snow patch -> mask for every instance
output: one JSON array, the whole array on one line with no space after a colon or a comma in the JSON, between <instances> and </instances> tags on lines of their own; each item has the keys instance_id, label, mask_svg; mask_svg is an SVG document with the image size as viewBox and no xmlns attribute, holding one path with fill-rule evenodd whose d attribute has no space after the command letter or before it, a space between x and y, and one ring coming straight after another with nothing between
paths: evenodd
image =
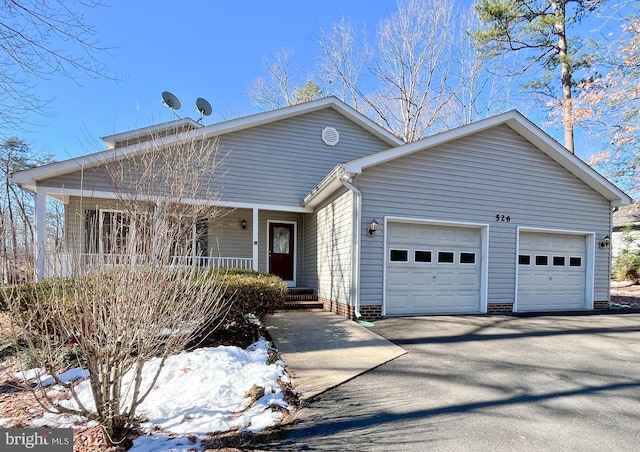
<instances>
[{"instance_id":1,"label":"snow patch","mask_svg":"<svg viewBox=\"0 0 640 452\"><path fill-rule=\"evenodd\" d=\"M133 451L170 450L180 451L193 450L196 446L186 438L172 438L165 433L179 435L197 435L201 438L208 433L232 430L259 432L275 424L283 415L271 407L291 408L284 398L279 381L289 383L290 379L285 370L285 364L280 360L272 364L267 364L269 356L269 344L262 339L244 350L238 347L224 346L197 349L167 358L153 390L138 409L138 416L147 420L141 427L150 434L135 440ZM34 426L72 426L80 420L76 417L48 413L40 419L32 421ZM84 380L76 386L77 395L82 404L91 410L95 408L89 380ZM143 371L143 389L149 386L160 363L160 359L153 359L145 364ZM125 375L123 387L124 408L131 404L131 387L133 371ZM74 369L59 376L66 382L88 377L87 370ZM255 386L264 388L264 395L254 401L245 395ZM25 376L39 376L44 384L50 377L34 371ZM74 399L60 402L70 408L77 408ZM58 386L52 386L51 391L61 390Z\"/></svg>"}]
</instances>

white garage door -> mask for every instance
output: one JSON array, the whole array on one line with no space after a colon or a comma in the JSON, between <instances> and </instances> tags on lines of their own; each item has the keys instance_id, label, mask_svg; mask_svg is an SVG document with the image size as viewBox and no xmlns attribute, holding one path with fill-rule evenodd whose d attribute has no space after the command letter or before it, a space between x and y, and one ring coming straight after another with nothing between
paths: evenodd
<instances>
[{"instance_id":1,"label":"white garage door","mask_svg":"<svg viewBox=\"0 0 640 452\"><path fill-rule=\"evenodd\" d=\"M518 264L518 289L517 308L518 312L527 311L586 309L586 237L579 235L527 232L520 232Z\"/></svg>"},{"instance_id":2,"label":"white garage door","mask_svg":"<svg viewBox=\"0 0 640 452\"><path fill-rule=\"evenodd\" d=\"M386 315L406 315L436 313L471 313L480 312L481 267L481 229L452 226L389 222L387 234L386 279Z\"/></svg>"}]
</instances>

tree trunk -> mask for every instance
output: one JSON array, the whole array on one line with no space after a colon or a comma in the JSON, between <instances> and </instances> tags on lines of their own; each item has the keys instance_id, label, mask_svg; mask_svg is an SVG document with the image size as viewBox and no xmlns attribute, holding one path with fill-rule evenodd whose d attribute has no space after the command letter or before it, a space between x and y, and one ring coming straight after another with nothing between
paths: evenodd
<instances>
[{"instance_id":1,"label":"tree trunk","mask_svg":"<svg viewBox=\"0 0 640 452\"><path fill-rule=\"evenodd\" d=\"M575 153L574 144L574 126L572 102L572 73L571 62L569 61L566 31L566 0L553 0L551 3L556 19L555 25L558 37L558 54L561 73L563 118L565 147L572 153Z\"/></svg>"},{"instance_id":2,"label":"tree trunk","mask_svg":"<svg viewBox=\"0 0 640 452\"><path fill-rule=\"evenodd\" d=\"M18 261L17 240L17 227L15 217L13 212L9 177L6 177L5 183L6 201L9 225L11 236L12 258L13 262L10 266L14 271L17 266ZM9 154L6 164L5 174L9 175L11 172L11 168L10 164L12 156Z\"/></svg>"}]
</instances>

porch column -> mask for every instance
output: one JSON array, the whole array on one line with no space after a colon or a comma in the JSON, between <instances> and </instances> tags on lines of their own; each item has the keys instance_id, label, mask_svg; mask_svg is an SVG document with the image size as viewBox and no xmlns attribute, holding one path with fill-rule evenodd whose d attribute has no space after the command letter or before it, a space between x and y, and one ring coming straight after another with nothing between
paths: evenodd
<instances>
[{"instance_id":1,"label":"porch column","mask_svg":"<svg viewBox=\"0 0 640 452\"><path fill-rule=\"evenodd\" d=\"M252 269L258 271L258 260L259 252L258 254L259 245L258 247L259 227L259 212L258 208L253 207L252 232L253 250L252 259L253 257L252 264Z\"/></svg>"},{"instance_id":2,"label":"porch column","mask_svg":"<svg viewBox=\"0 0 640 452\"><path fill-rule=\"evenodd\" d=\"M161 230L163 223L163 205L162 201L156 201L154 208L154 236L156 241L154 253L154 265L155 267L159 266L160 262L160 255L162 251L162 245L158 239L161 235Z\"/></svg>"},{"instance_id":3,"label":"porch column","mask_svg":"<svg viewBox=\"0 0 640 452\"><path fill-rule=\"evenodd\" d=\"M46 257L45 253L46 245L46 193L41 189L36 192L35 203L35 211L34 224L35 228L34 245L36 280L40 280L45 278L45 261Z\"/></svg>"}]
</instances>

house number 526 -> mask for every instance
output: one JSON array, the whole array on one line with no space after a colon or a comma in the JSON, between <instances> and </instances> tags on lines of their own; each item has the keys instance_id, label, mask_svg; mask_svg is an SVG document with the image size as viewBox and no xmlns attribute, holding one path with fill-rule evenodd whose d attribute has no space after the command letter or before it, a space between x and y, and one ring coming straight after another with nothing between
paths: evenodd
<instances>
[{"instance_id":1,"label":"house number 526","mask_svg":"<svg viewBox=\"0 0 640 452\"><path fill-rule=\"evenodd\" d=\"M497 222L510 222L511 220L511 218L512 217L499 214L498 213L495 217Z\"/></svg>"}]
</instances>

